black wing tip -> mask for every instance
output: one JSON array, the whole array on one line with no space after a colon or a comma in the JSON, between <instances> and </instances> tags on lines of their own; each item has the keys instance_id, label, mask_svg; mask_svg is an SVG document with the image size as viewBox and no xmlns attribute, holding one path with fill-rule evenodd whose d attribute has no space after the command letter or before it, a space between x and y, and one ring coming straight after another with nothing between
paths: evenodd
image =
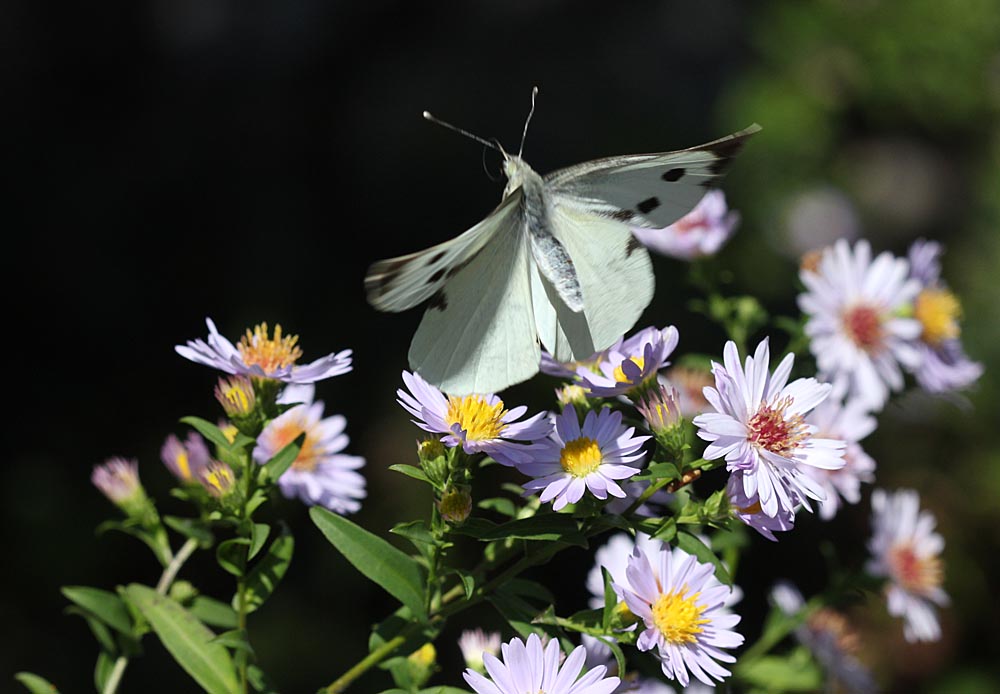
<instances>
[{"instance_id":1,"label":"black wing tip","mask_svg":"<svg viewBox=\"0 0 1000 694\"><path fill-rule=\"evenodd\" d=\"M721 176L726 172L749 138L762 130L761 126L755 122L748 127L719 139L691 149L709 151L718 158L710 164L711 173L715 176Z\"/></svg>"}]
</instances>

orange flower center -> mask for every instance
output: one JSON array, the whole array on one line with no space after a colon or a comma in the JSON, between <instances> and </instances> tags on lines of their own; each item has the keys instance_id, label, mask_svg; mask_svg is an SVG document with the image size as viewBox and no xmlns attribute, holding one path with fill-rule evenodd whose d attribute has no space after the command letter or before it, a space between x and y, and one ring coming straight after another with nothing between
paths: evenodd
<instances>
[{"instance_id":1,"label":"orange flower center","mask_svg":"<svg viewBox=\"0 0 1000 694\"><path fill-rule=\"evenodd\" d=\"M248 329L237 346L243 361L248 365L258 365L267 373L293 365L302 354L301 349L297 346L298 336L282 336L282 330L280 325L275 326L273 338L269 336L268 326L266 322L255 326L253 333Z\"/></svg>"},{"instance_id":2,"label":"orange flower center","mask_svg":"<svg viewBox=\"0 0 1000 694\"><path fill-rule=\"evenodd\" d=\"M911 544L898 544L889 551L888 560L895 582L909 592L920 594L925 594L940 586L943 580L943 564L937 556L919 556Z\"/></svg>"}]
</instances>

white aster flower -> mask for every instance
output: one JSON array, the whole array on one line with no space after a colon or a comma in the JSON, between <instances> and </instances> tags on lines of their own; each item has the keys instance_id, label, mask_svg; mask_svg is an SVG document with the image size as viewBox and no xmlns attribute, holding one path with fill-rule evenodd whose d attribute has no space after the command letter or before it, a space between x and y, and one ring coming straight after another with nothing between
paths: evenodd
<instances>
[{"instance_id":1,"label":"white aster flower","mask_svg":"<svg viewBox=\"0 0 1000 694\"><path fill-rule=\"evenodd\" d=\"M540 638L532 633L525 642L517 638L501 646L502 660L485 653L483 659L489 679L471 669L467 669L463 674L464 680L478 694L612 694L620 683L619 677L604 677L607 671L604 666L597 666L580 676L586 656L585 647L579 646L571 653L560 668L561 650L557 639L552 639L544 649Z\"/></svg>"},{"instance_id":2,"label":"white aster flower","mask_svg":"<svg viewBox=\"0 0 1000 694\"><path fill-rule=\"evenodd\" d=\"M321 400L296 405L269 422L259 436L253 453L255 461L261 464L265 463L304 432L305 438L297 457L277 481L284 497L297 498L310 505L321 505L337 513L343 514L357 512L366 493L366 480L357 470L365 465L365 458L341 453L350 441L345 431L346 419L340 415L323 418L324 406ZM298 395L309 395L308 391L299 391Z\"/></svg>"},{"instance_id":3,"label":"white aster flower","mask_svg":"<svg viewBox=\"0 0 1000 694\"><path fill-rule=\"evenodd\" d=\"M644 453L641 446L650 436L633 436L636 429L622 425L622 412L605 409L588 412L581 427L574 407L570 404L555 419L555 430L549 438L537 443L531 451L532 460L515 463L519 471L535 479L522 486L529 491L541 491L540 501L544 503L552 501L554 510L558 511L570 503L578 503L586 490L602 501L610 496L625 499L626 493L617 482L637 475Z\"/></svg>"},{"instance_id":4,"label":"white aster flower","mask_svg":"<svg viewBox=\"0 0 1000 694\"><path fill-rule=\"evenodd\" d=\"M843 381L849 385L849 396L857 396L872 409L882 409L891 390L899 391L904 383L900 363L911 370L919 365L921 357L915 342L921 332L920 322L905 316L920 288L919 281L908 277L909 262L884 251L872 261L870 244L864 240L858 241L852 249L843 238L832 247L825 249L815 269L803 269L799 276L808 290L797 298L801 310L809 316L805 329L822 378L831 381Z\"/></svg>"},{"instance_id":5,"label":"white aster flower","mask_svg":"<svg viewBox=\"0 0 1000 694\"><path fill-rule=\"evenodd\" d=\"M712 685L714 680L721 681L731 673L715 661L733 663L736 659L724 650L739 647L745 638L733 629L741 618L724 607L733 589L716 580L712 564L703 564L679 548L664 547L649 557L638 546L629 561L624 584L615 584L616 590L633 614L640 618L645 626L636 643L640 651L657 649L663 673L686 687L692 676L705 684Z\"/></svg>"},{"instance_id":6,"label":"white aster flower","mask_svg":"<svg viewBox=\"0 0 1000 694\"><path fill-rule=\"evenodd\" d=\"M281 326L276 324L272 337L265 322L255 326L253 332L247 330L236 345L220 334L211 318L205 318L210 333L206 341L200 340L188 341L185 346L176 346L175 351L187 359L231 374L270 379L288 383L311 383L351 371L351 349L328 355L309 364L300 366L295 363L302 354L297 344L298 336L283 336Z\"/></svg>"},{"instance_id":7,"label":"white aster flower","mask_svg":"<svg viewBox=\"0 0 1000 694\"><path fill-rule=\"evenodd\" d=\"M871 497L873 533L867 547L873 556L867 565L867 570L874 575L887 578L886 594L889 613L904 619L904 635L907 641L933 641L940 638L940 627L934 606L946 606L950 601L941 586L943 581L943 566L939 556L944 546L943 537L934 531L935 519L929 512L920 510L918 492L907 488L891 494L876 488Z\"/></svg>"},{"instance_id":8,"label":"white aster flower","mask_svg":"<svg viewBox=\"0 0 1000 694\"><path fill-rule=\"evenodd\" d=\"M780 513L789 513L808 496L821 501L825 497L822 487L804 472L803 467L810 466L831 470L843 467L844 441L816 437L816 427L805 422L806 415L829 395L832 387L808 377L788 382L795 355L789 354L770 374L768 342L766 338L759 344L753 357L748 356L741 366L735 342L729 341L724 348L724 365L712 363L717 387L703 391L716 412L701 414L693 420L698 429L698 436L710 443L703 454L706 460L725 458L729 472L740 473L746 499L756 499L765 515L774 518Z\"/></svg>"},{"instance_id":9,"label":"white aster flower","mask_svg":"<svg viewBox=\"0 0 1000 694\"><path fill-rule=\"evenodd\" d=\"M457 641L465 663L468 668L480 673L486 673L483 657L485 653L495 657L500 654L501 638L500 632L484 632L480 627L473 630L464 630Z\"/></svg>"}]
</instances>

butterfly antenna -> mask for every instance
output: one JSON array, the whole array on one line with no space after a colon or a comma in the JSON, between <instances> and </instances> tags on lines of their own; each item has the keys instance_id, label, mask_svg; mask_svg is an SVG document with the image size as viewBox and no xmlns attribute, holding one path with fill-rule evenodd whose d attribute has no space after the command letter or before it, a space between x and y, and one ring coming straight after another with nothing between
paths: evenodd
<instances>
[{"instance_id":1,"label":"butterfly antenna","mask_svg":"<svg viewBox=\"0 0 1000 694\"><path fill-rule=\"evenodd\" d=\"M488 141L465 130L437 118L427 111L423 111L423 117L427 120L465 136L486 146L498 151L506 157L506 153L498 143Z\"/></svg>"},{"instance_id":2,"label":"butterfly antenna","mask_svg":"<svg viewBox=\"0 0 1000 694\"><path fill-rule=\"evenodd\" d=\"M537 86L532 88L531 102L531 106L527 117L525 123L519 150L518 157L520 158L522 154L528 128L535 109L535 101L539 90Z\"/></svg>"}]
</instances>

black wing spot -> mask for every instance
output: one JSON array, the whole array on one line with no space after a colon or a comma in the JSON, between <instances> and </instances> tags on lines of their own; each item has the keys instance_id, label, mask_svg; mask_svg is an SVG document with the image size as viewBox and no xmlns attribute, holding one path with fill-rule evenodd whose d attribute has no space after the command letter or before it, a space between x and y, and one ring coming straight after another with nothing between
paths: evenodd
<instances>
[{"instance_id":1,"label":"black wing spot","mask_svg":"<svg viewBox=\"0 0 1000 694\"><path fill-rule=\"evenodd\" d=\"M428 264L429 266L438 263L446 254L446 252L442 250L437 253L429 259Z\"/></svg>"},{"instance_id":2,"label":"black wing spot","mask_svg":"<svg viewBox=\"0 0 1000 694\"><path fill-rule=\"evenodd\" d=\"M662 174L661 178L665 181L670 182L675 182L679 180L685 173L685 168L674 168L669 170Z\"/></svg>"},{"instance_id":3,"label":"black wing spot","mask_svg":"<svg viewBox=\"0 0 1000 694\"><path fill-rule=\"evenodd\" d=\"M626 245L626 257L630 257L636 250L643 247L641 243L635 236L630 234L629 239Z\"/></svg>"},{"instance_id":4,"label":"black wing spot","mask_svg":"<svg viewBox=\"0 0 1000 694\"><path fill-rule=\"evenodd\" d=\"M434 284L438 282L444 276L446 272L446 268L440 268L431 275L428 279L427 284Z\"/></svg>"},{"instance_id":5,"label":"black wing spot","mask_svg":"<svg viewBox=\"0 0 1000 694\"><path fill-rule=\"evenodd\" d=\"M447 298L443 290L440 290L431 297L428 303L428 310L433 309L439 310L443 312L447 309L448 305Z\"/></svg>"},{"instance_id":6,"label":"black wing spot","mask_svg":"<svg viewBox=\"0 0 1000 694\"><path fill-rule=\"evenodd\" d=\"M646 199L638 203L637 208L641 214L645 215L658 208L661 204L658 198L654 196Z\"/></svg>"}]
</instances>

